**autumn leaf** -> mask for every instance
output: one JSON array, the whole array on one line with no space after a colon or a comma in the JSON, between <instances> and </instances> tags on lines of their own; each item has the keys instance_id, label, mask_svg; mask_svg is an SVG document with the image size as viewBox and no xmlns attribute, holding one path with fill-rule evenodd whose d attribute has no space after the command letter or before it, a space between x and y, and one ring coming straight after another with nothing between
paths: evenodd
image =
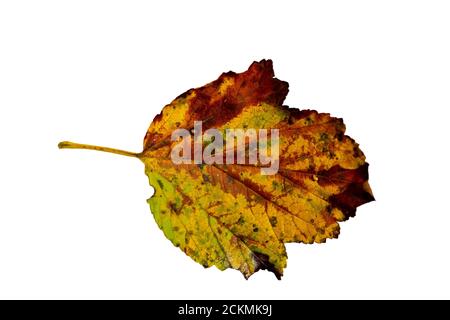
<instances>
[{"instance_id":1,"label":"autumn leaf","mask_svg":"<svg viewBox=\"0 0 450 320\"><path fill-rule=\"evenodd\" d=\"M280 279L287 262L285 243L296 242L308 244L324 242L339 235L339 222L354 216L358 206L374 200L368 181L368 165L357 143L345 134L345 126L342 119L312 110L297 110L282 105L288 91L288 83L275 78L271 60L262 60L251 65L247 71L239 74L233 72L223 73L217 80L199 88L188 90L163 108L161 113L155 117L145 136L143 152L137 154L115 149L65 142L60 143L59 148L82 148L115 153L139 158L145 165L145 171L155 192L148 202L157 224L169 240L194 260L205 267L215 266L221 270L232 268L238 270L247 278L262 268L272 272ZM185 129L193 135L194 124L200 120L204 131L213 128L225 133L227 129L250 128L261 130L278 129L278 171L271 175L262 175L263 164L226 163L226 156L236 148L223 147L223 163L212 164L189 162L175 164L170 153L180 142L172 138L172 133L178 129ZM263 142L270 145L270 135ZM191 139L194 150L196 141ZM208 142L203 141L203 148Z\"/></svg>"}]
</instances>

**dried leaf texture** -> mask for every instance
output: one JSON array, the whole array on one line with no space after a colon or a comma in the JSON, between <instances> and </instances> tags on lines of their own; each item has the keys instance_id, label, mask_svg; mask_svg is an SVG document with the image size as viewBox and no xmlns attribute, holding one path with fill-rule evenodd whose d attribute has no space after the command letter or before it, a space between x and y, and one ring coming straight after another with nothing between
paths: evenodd
<instances>
[{"instance_id":1,"label":"dried leaf texture","mask_svg":"<svg viewBox=\"0 0 450 320\"><path fill-rule=\"evenodd\" d=\"M229 268L237 269L247 278L261 269L268 269L280 279L288 261L284 243L295 242L310 244L324 242L339 235L339 222L354 216L358 206L374 200L368 181L368 166L363 153L356 142L345 134L345 126L342 119L312 110L301 110L289 108L282 104L288 92L288 83L275 78L271 60L255 62L243 73L228 72L223 74L216 80L202 87L189 90L164 107L161 113L152 121L144 140L144 151L137 156L144 162L150 184L154 187L155 193L148 201L156 222L170 241L194 260L206 267L215 266L222 270ZM174 164L171 160L170 153L176 142L171 142L171 133L178 128L193 129L194 121L203 121L203 129L216 128L223 131L234 128L279 129L279 172L274 175L261 175L260 165L232 164Z\"/></svg>"}]
</instances>

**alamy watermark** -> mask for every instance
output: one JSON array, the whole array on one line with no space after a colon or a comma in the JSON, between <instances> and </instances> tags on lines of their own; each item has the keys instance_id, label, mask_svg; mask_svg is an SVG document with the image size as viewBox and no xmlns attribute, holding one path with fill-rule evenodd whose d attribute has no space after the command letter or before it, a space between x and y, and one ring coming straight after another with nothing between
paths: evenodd
<instances>
[{"instance_id":1,"label":"alamy watermark","mask_svg":"<svg viewBox=\"0 0 450 320\"><path fill-rule=\"evenodd\" d=\"M202 121L195 121L193 130L181 129L177 129L172 132L171 140L178 142L173 148L171 152L171 158L174 164L236 164L261 166L261 175L272 175L277 173L279 168L279 129L226 129L222 130L210 128L203 132L202 127Z\"/></svg>"}]
</instances>

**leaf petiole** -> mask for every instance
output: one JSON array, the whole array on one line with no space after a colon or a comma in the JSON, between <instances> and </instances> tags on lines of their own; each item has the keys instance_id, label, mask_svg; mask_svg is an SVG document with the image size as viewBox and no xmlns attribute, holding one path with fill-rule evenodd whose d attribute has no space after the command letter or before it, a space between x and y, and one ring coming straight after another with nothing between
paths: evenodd
<instances>
[{"instance_id":1,"label":"leaf petiole","mask_svg":"<svg viewBox=\"0 0 450 320\"><path fill-rule=\"evenodd\" d=\"M126 156L133 157L139 157L139 153L135 153L118 149L106 147L91 145L85 144L81 144L68 141L63 141L58 144L59 149L81 149L92 150L110 153Z\"/></svg>"}]
</instances>

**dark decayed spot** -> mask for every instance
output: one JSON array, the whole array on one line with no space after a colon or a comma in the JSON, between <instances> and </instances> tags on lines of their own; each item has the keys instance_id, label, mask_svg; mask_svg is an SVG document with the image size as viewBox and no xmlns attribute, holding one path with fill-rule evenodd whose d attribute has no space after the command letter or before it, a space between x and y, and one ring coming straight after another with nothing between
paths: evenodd
<instances>
[{"instance_id":1,"label":"dark decayed spot","mask_svg":"<svg viewBox=\"0 0 450 320\"><path fill-rule=\"evenodd\" d=\"M356 208L361 205L375 200L372 194L364 190L361 184L351 183L345 190L345 191L339 194L331 196L329 199L330 204L334 207L338 208L343 212L345 216L345 220L350 217L354 217L356 212Z\"/></svg>"},{"instance_id":2,"label":"dark decayed spot","mask_svg":"<svg viewBox=\"0 0 450 320\"><path fill-rule=\"evenodd\" d=\"M275 216L271 216L269 220L271 225L274 227L277 225L277 218Z\"/></svg>"},{"instance_id":3,"label":"dark decayed spot","mask_svg":"<svg viewBox=\"0 0 450 320\"><path fill-rule=\"evenodd\" d=\"M177 215L181 214L180 213L180 208L177 208L176 204L172 202L169 202L168 205L171 210Z\"/></svg>"},{"instance_id":4,"label":"dark decayed spot","mask_svg":"<svg viewBox=\"0 0 450 320\"><path fill-rule=\"evenodd\" d=\"M363 154L361 150L359 149L358 145L355 145L353 148L353 156L356 158L361 157Z\"/></svg>"},{"instance_id":5,"label":"dark decayed spot","mask_svg":"<svg viewBox=\"0 0 450 320\"><path fill-rule=\"evenodd\" d=\"M329 139L329 137L327 133L321 133L320 136L319 140L325 142L327 142Z\"/></svg>"},{"instance_id":6,"label":"dark decayed spot","mask_svg":"<svg viewBox=\"0 0 450 320\"><path fill-rule=\"evenodd\" d=\"M288 124L292 124L297 121L301 119L307 118L313 114L317 115L318 114L317 111L313 110L306 109L304 110L300 110L296 108L290 108L287 106L282 106L283 109L289 112Z\"/></svg>"},{"instance_id":7,"label":"dark decayed spot","mask_svg":"<svg viewBox=\"0 0 450 320\"><path fill-rule=\"evenodd\" d=\"M344 214L346 219L355 216L356 208L361 205L374 200L373 195L366 191L363 186L365 182L369 180L368 168L368 164L366 163L356 169L345 169L337 165L325 171L321 171L317 174L318 178L318 182L320 186L335 185L340 187L343 191L339 194L331 196L328 200L331 206L327 207L327 211L331 212L331 207L339 208Z\"/></svg>"},{"instance_id":8,"label":"dark decayed spot","mask_svg":"<svg viewBox=\"0 0 450 320\"><path fill-rule=\"evenodd\" d=\"M254 259L256 263L255 272L259 270L267 270L274 273L278 280L281 280L282 275L279 271L275 269L274 265L269 261L269 256L265 254L257 252L253 252Z\"/></svg>"},{"instance_id":9,"label":"dark decayed spot","mask_svg":"<svg viewBox=\"0 0 450 320\"><path fill-rule=\"evenodd\" d=\"M328 170L320 171L317 173L319 185L324 186L331 184L343 185L352 183L356 183L361 184L368 180L368 164L366 163L355 169L344 169L338 165L334 166Z\"/></svg>"}]
</instances>

